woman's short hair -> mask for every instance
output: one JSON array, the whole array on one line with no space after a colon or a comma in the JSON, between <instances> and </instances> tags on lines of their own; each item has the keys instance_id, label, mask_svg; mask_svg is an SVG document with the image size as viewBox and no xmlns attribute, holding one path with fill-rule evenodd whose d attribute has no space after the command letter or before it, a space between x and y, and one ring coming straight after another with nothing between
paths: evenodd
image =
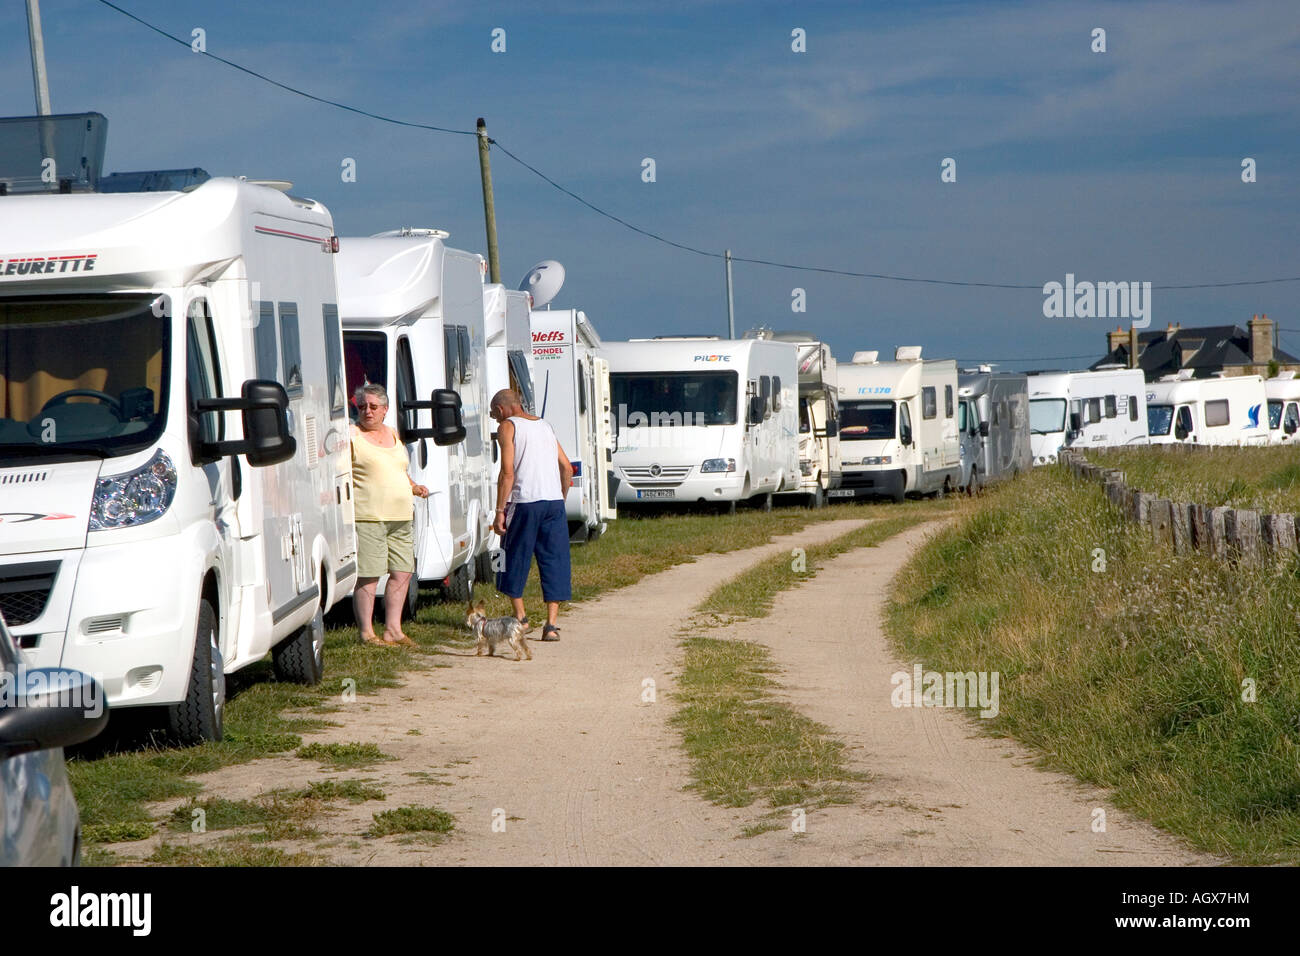
<instances>
[{"instance_id":1,"label":"woman's short hair","mask_svg":"<svg viewBox=\"0 0 1300 956\"><path fill-rule=\"evenodd\" d=\"M389 404L388 395L385 388L380 384L369 383L356 389L354 397L356 403L359 407L364 404L364 400L367 395L374 396L386 408Z\"/></svg>"}]
</instances>

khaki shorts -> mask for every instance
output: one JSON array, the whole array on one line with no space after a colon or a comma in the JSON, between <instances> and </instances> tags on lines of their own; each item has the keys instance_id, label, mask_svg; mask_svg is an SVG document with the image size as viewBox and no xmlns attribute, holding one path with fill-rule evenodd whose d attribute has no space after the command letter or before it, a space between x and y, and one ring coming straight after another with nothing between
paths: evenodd
<instances>
[{"instance_id":1,"label":"khaki shorts","mask_svg":"<svg viewBox=\"0 0 1300 956\"><path fill-rule=\"evenodd\" d=\"M412 520L399 521L357 521L355 525L358 544L358 576L364 578L378 578L391 571L415 572L413 545Z\"/></svg>"}]
</instances>

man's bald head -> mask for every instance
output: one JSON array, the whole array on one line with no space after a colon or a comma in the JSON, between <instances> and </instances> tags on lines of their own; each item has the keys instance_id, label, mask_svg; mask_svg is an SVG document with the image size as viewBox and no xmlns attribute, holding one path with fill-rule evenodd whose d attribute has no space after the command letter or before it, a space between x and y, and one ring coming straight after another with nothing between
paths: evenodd
<instances>
[{"instance_id":1,"label":"man's bald head","mask_svg":"<svg viewBox=\"0 0 1300 956\"><path fill-rule=\"evenodd\" d=\"M518 394L513 389L507 388L496 392L491 401L490 406L493 411L499 411L505 418L523 411L521 400Z\"/></svg>"}]
</instances>

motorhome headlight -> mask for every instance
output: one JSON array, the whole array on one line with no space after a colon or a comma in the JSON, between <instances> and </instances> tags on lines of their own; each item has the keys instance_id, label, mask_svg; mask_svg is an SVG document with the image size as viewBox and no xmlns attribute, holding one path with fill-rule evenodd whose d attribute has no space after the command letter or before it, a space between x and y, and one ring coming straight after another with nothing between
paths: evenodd
<instances>
[{"instance_id":1,"label":"motorhome headlight","mask_svg":"<svg viewBox=\"0 0 1300 956\"><path fill-rule=\"evenodd\" d=\"M107 530L138 526L157 519L165 513L174 498L178 476L171 459L160 450L144 465L132 472L99 478L96 484L89 522L89 531Z\"/></svg>"},{"instance_id":2,"label":"motorhome headlight","mask_svg":"<svg viewBox=\"0 0 1300 956\"><path fill-rule=\"evenodd\" d=\"M862 459L862 464L875 466L884 465L888 465L892 463L892 456L875 456L873 457L866 457Z\"/></svg>"},{"instance_id":3,"label":"motorhome headlight","mask_svg":"<svg viewBox=\"0 0 1300 956\"><path fill-rule=\"evenodd\" d=\"M717 458L705 460L701 466L701 473L710 473L733 472L736 470L736 463L734 458Z\"/></svg>"}]
</instances>

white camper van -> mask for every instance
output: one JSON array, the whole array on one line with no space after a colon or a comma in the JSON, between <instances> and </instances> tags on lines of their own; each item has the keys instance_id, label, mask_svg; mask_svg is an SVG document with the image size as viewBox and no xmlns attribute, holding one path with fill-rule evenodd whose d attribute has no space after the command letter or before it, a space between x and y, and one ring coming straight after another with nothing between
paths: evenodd
<instances>
[{"instance_id":1,"label":"white camper van","mask_svg":"<svg viewBox=\"0 0 1300 956\"><path fill-rule=\"evenodd\" d=\"M1193 379L1188 369L1175 375L1167 376L1146 386L1148 437L1151 444L1182 443L1213 445L1264 445L1269 443L1269 424L1263 413L1268 401L1263 379L1259 375Z\"/></svg>"},{"instance_id":2,"label":"white camper van","mask_svg":"<svg viewBox=\"0 0 1300 956\"><path fill-rule=\"evenodd\" d=\"M1062 446L1079 448L1121 446L1147 443L1146 384L1142 370L1118 368L1071 372L1036 372L1028 374L1031 444L1034 465L1054 463Z\"/></svg>"},{"instance_id":3,"label":"white camper van","mask_svg":"<svg viewBox=\"0 0 1300 956\"><path fill-rule=\"evenodd\" d=\"M352 590L356 572L347 406L335 281L336 242L330 214L322 205L265 185L219 177L186 192L7 196L0 200L0 581L0 606L32 667L65 666L99 676L113 708L164 704L173 731L184 743L221 738L226 675L273 653L280 677L314 683L322 674L323 611Z\"/></svg>"},{"instance_id":4,"label":"white camper van","mask_svg":"<svg viewBox=\"0 0 1300 956\"><path fill-rule=\"evenodd\" d=\"M962 487L973 494L983 486L1031 469L1032 464L1028 408L1028 380L1024 374L993 372L991 366L981 366L959 374L959 430L962 446Z\"/></svg>"},{"instance_id":5,"label":"white camper van","mask_svg":"<svg viewBox=\"0 0 1300 956\"><path fill-rule=\"evenodd\" d=\"M829 492L841 486L842 470L838 430L839 408L837 365L828 345L817 340L813 333L800 331L775 332L764 328L748 330L743 337L793 342L797 349L798 398L798 437L800 480L799 492L813 508L823 507Z\"/></svg>"},{"instance_id":6,"label":"white camper van","mask_svg":"<svg viewBox=\"0 0 1300 956\"><path fill-rule=\"evenodd\" d=\"M617 513L611 490L611 468L612 430L609 368L601 353L601 340L583 312L576 310L534 310L530 313L536 413L550 423L575 472L566 505L571 541L580 542L597 539Z\"/></svg>"},{"instance_id":7,"label":"white camper van","mask_svg":"<svg viewBox=\"0 0 1300 956\"><path fill-rule=\"evenodd\" d=\"M620 502L647 504L669 502L718 502L733 510L736 503L757 497L770 510L772 494L799 491L796 345L792 343L759 339L725 340L715 337L666 337L607 343L604 352L609 361L617 430L614 458Z\"/></svg>"},{"instance_id":8,"label":"white camper van","mask_svg":"<svg viewBox=\"0 0 1300 956\"><path fill-rule=\"evenodd\" d=\"M839 365L840 434L843 469L842 487L831 494L837 497L884 496L900 502L906 494L945 493L957 489L961 480L960 445L957 427L957 373L955 360L921 360L921 347L899 347L893 362L880 362L876 351L856 352L851 363Z\"/></svg>"},{"instance_id":9,"label":"white camper van","mask_svg":"<svg viewBox=\"0 0 1300 956\"><path fill-rule=\"evenodd\" d=\"M1295 371L1281 371L1276 377L1265 381L1265 388L1268 402L1269 444L1294 444L1298 441L1295 437L1300 427L1300 379L1295 378Z\"/></svg>"},{"instance_id":10,"label":"white camper van","mask_svg":"<svg viewBox=\"0 0 1300 956\"><path fill-rule=\"evenodd\" d=\"M445 247L445 231L406 229L373 237L341 239L338 260L340 306L343 322L343 350L349 399L362 384L381 384L389 391L390 405L386 422L397 430L407 448L411 479L430 488L428 499L414 499L415 575L421 586L437 587L452 601L470 600L481 554L487 554L494 504L490 494L491 449L483 284L484 265L481 256ZM464 438L434 436L423 424L430 394L449 389L459 397ZM407 600L414 604L416 588L410 588Z\"/></svg>"}]
</instances>

